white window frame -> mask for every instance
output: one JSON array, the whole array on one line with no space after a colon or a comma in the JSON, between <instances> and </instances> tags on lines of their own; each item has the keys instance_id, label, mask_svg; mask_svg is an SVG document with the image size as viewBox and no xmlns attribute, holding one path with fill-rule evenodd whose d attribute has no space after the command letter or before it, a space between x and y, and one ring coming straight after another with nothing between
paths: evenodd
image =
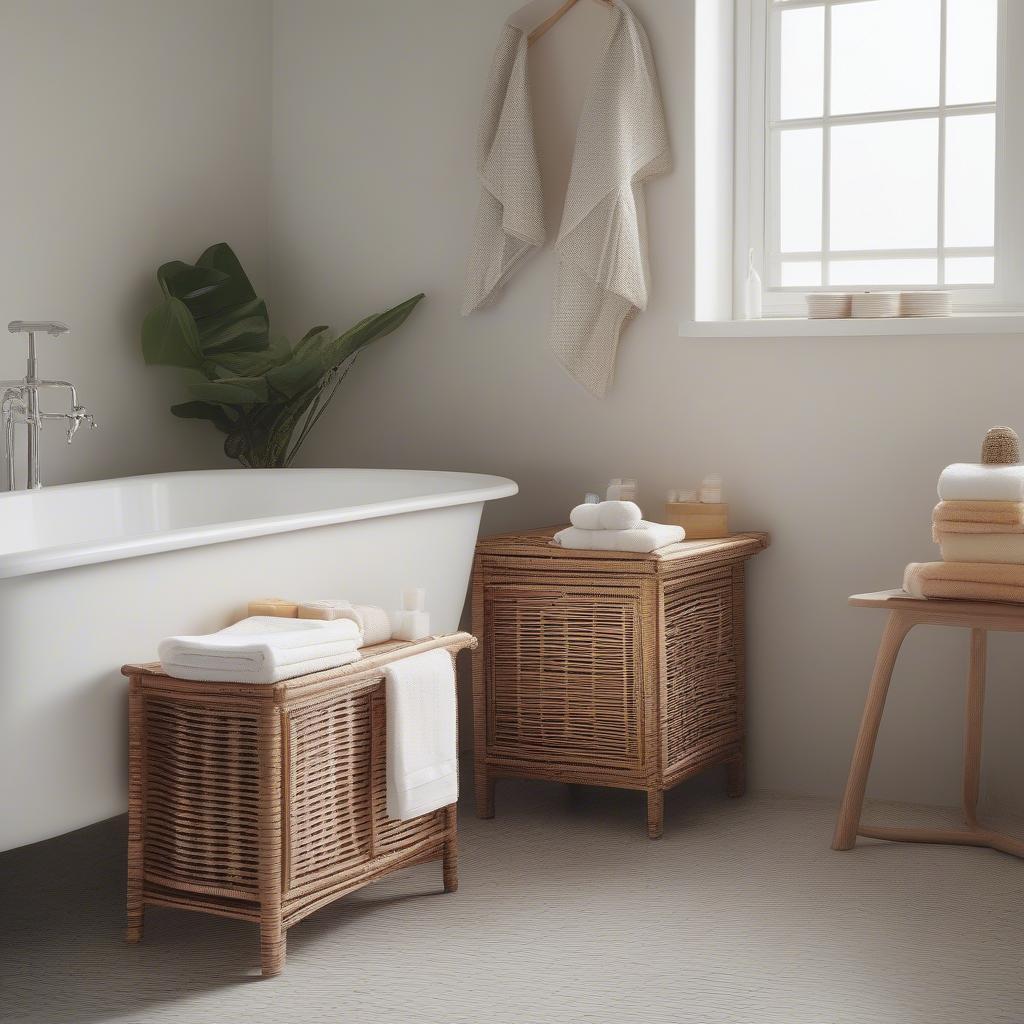
<instances>
[{"instance_id":1,"label":"white window frame","mask_svg":"<svg viewBox=\"0 0 1024 1024\"><path fill-rule=\"evenodd\" d=\"M1016 312L1024 308L1024 202L1013 198L1013 182L1023 180L1024 168L1024 128L1014 125L1007 108L1024 108L1024 71L1018 73L1005 58L1011 37L1024 42L1024 2L1011 11L1006 0L998 0L999 31L996 102L948 107L945 103L946 0L941 0L940 102L936 107L852 115L830 115L830 16L834 6L866 0L736 0L736 90L734 314L742 317L748 251L753 248L755 265L764 281L764 316L805 316L804 294L816 291L863 291L867 286L840 286L827 284L829 209L830 126L939 117L938 239L934 249L842 252L843 258L938 257L941 275L944 268L941 256L993 255L996 263L994 285L903 285L914 290L945 289L952 291L957 312ZM779 127L823 127L822 253L785 254L786 261L822 260L822 286L783 286L774 279L774 267L768 267L769 253L779 253L777 173ZM946 120L950 117L993 112L996 117L995 239L992 249L944 246L944 149ZM777 107L779 88L771 73L777 68L782 10L821 6L824 10L826 41L823 116L779 121ZM889 284L878 287L897 291L902 286ZM774 59L768 60L769 46L773 48Z\"/></svg>"}]
</instances>

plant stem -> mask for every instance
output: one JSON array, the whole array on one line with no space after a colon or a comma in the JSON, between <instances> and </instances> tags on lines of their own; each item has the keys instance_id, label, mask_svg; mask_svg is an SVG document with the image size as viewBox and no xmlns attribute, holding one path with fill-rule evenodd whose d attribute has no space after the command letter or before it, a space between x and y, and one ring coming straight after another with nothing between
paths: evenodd
<instances>
[{"instance_id":1,"label":"plant stem","mask_svg":"<svg viewBox=\"0 0 1024 1024\"><path fill-rule=\"evenodd\" d=\"M326 398L321 401L324 389L318 394L307 415L305 422L284 463L285 467L290 466L301 446L330 403L339 387L352 368L359 355L358 351L348 361L344 369L340 373L335 369L337 377Z\"/></svg>"}]
</instances>

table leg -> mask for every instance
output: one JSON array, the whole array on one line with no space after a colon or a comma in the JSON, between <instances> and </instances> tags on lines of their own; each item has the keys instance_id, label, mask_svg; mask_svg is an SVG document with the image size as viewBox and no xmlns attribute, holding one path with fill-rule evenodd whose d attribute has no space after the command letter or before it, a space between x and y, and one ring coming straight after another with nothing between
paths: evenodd
<instances>
[{"instance_id":1,"label":"table leg","mask_svg":"<svg viewBox=\"0 0 1024 1024\"><path fill-rule=\"evenodd\" d=\"M978 828L977 811L980 789L983 714L987 649L987 631L976 627L971 632L971 653L966 705L963 752L963 811L966 824L971 828Z\"/></svg>"},{"instance_id":2,"label":"table leg","mask_svg":"<svg viewBox=\"0 0 1024 1024\"><path fill-rule=\"evenodd\" d=\"M860 820L869 770L894 666L904 639L914 624L912 618L895 611L890 614L883 632L870 685L832 844L833 850L850 850L854 845Z\"/></svg>"},{"instance_id":3,"label":"table leg","mask_svg":"<svg viewBox=\"0 0 1024 1024\"><path fill-rule=\"evenodd\" d=\"M446 826L449 835L444 844L443 862L443 879L444 889L446 893L456 892L458 888L458 855L457 816L455 804L445 808Z\"/></svg>"}]
</instances>

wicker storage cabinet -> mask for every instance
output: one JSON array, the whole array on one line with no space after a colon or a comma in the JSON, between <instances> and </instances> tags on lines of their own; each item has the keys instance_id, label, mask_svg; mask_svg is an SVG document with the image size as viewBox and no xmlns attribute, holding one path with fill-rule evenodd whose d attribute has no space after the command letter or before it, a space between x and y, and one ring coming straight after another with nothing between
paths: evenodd
<instances>
[{"instance_id":1,"label":"wicker storage cabinet","mask_svg":"<svg viewBox=\"0 0 1024 1024\"><path fill-rule=\"evenodd\" d=\"M389 643L365 650L363 659L351 665L270 685L190 682L167 677L155 666L124 666L129 679L129 751L128 942L141 940L145 905L181 908L234 918L259 924L262 974L274 975L284 968L287 928L328 903L393 871L429 860L442 859L445 891L457 888L457 839L455 805L405 822L386 817L384 665L404 657L442 646L453 654L476 643L473 637L463 633L411 643Z\"/></svg>"},{"instance_id":2,"label":"wicker storage cabinet","mask_svg":"<svg viewBox=\"0 0 1024 1024\"><path fill-rule=\"evenodd\" d=\"M766 533L748 533L717 540L682 542L649 555L561 549L550 544L553 529L488 538L477 545L473 582L473 629L481 641L473 660L476 802L480 817L493 817L495 778L520 777L646 790L649 834L654 839L663 833L663 792L706 767L727 764L729 793L740 796L744 788L744 561L769 544Z\"/></svg>"}]
</instances>

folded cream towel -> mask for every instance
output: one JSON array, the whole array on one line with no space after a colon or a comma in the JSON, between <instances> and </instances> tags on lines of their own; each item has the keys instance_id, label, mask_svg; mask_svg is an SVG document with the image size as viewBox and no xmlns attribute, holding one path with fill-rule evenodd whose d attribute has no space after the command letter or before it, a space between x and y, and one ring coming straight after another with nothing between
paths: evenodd
<instances>
[{"instance_id":1,"label":"folded cream towel","mask_svg":"<svg viewBox=\"0 0 1024 1024\"><path fill-rule=\"evenodd\" d=\"M974 562L1016 564L1024 564L1024 534L971 534L952 532L939 532L936 537L941 549L942 559L947 562Z\"/></svg>"},{"instance_id":2,"label":"folded cream towel","mask_svg":"<svg viewBox=\"0 0 1024 1024\"><path fill-rule=\"evenodd\" d=\"M326 599L328 600L305 602L300 606L300 618L304 608L309 609L310 618L331 618L336 621L344 619L353 622L360 632L359 647L373 646L392 639L392 628L389 615L384 609L376 606L353 605L347 601L339 599ZM331 614L313 615L322 606Z\"/></svg>"},{"instance_id":3,"label":"folded cream towel","mask_svg":"<svg viewBox=\"0 0 1024 1024\"><path fill-rule=\"evenodd\" d=\"M976 534L981 533L1024 534L1024 502L986 501L941 501L933 509L933 537L938 543L938 533L955 533Z\"/></svg>"},{"instance_id":4,"label":"folded cream towel","mask_svg":"<svg viewBox=\"0 0 1024 1024\"><path fill-rule=\"evenodd\" d=\"M452 656L443 648L393 662L385 667L387 815L393 819L408 820L455 803L458 798L457 725L455 677Z\"/></svg>"},{"instance_id":5,"label":"folded cream towel","mask_svg":"<svg viewBox=\"0 0 1024 1024\"><path fill-rule=\"evenodd\" d=\"M1024 565L956 562L930 562L926 563L911 563L906 567L903 588L909 595L920 598L937 598L1024 603Z\"/></svg>"},{"instance_id":6,"label":"folded cream towel","mask_svg":"<svg viewBox=\"0 0 1024 1024\"><path fill-rule=\"evenodd\" d=\"M994 501L1019 502L1024 501L1024 465L953 464L945 468L940 476L938 484L938 496L943 501Z\"/></svg>"},{"instance_id":7,"label":"folded cream towel","mask_svg":"<svg viewBox=\"0 0 1024 1024\"><path fill-rule=\"evenodd\" d=\"M589 503L576 506L570 513L570 522L574 527L584 530L624 530L637 528L642 520L642 511L634 502L628 501L611 500L598 503Z\"/></svg>"},{"instance_id":8,"label":"folded cream towel","mask_svg":"<svg viewBox=\"0 0 1024 1024\"><path fill-rule=\"evenodd\" d=\"M358 650L359 630L356 624L346 619L330 621L266 616L255 616L243 620L217 633L203 636L176 636L161 641L158 650L163 670L172 676L188 680L270 683L350 663L360 658Z\"/></svg>"},{"instance_id":9,"label":"folded cream towel","mask_svg":"<svg viewBox=\"0 0 1024 1024\"><path fill-rule=\"evenodd\" d=\"M341 599L323 599L300 602L298 605L297 618L331 620L350 617L347 613L352 607L351 602Z\"/></svg>"},{"instance_id":10,"label":"folded cream towel","mask_svg":"<svg viewBox=\"0 0 1024 1024\"><path fill-rule=\"evenodd\" d=\"M584 530L571 526L556 533L553 538L553 543L564 548L647 553L681 541L685 538L685 530L680 526L649 523L641 520L636 528L627 530Z\"/></svg>"}]
</instances>

